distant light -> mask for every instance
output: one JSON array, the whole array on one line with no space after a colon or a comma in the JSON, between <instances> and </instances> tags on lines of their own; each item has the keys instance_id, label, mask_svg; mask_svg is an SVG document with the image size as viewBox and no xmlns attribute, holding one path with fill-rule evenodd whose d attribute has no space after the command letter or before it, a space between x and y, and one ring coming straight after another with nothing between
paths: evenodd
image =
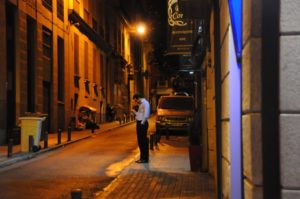
<instances>
[{"instance_id":1,"label":"distant light","mask_svg":"<svg viewBox=\"0 0 300 199\"><path fill-rule=\"evenodd\" d=\"M190 71L189 74L192 75L195 73L192 71Z\"/></svg>"},{"instance_id":2,"label":"distant light","mask_svg":"<svg viewBox=\"0 0 300 199\"><path fill-rule=\"evenodd\" d=\"M143 35L145 33L145 29L146 29L144 24L140 24L137 26L137 30L138 34Z\"/></svg>"}]
</instances>

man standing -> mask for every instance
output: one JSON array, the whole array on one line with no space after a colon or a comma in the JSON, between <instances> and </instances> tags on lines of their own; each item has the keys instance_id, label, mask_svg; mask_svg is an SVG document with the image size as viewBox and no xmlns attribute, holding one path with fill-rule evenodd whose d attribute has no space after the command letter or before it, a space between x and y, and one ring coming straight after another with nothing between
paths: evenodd
<instances>
[{"instance_id":1,"label":"man standing","mask_svg":"<svg viewBox=\"0 0 300 199\"><path fill-rule=\"evenodd\" d=\"M137 139L140 152L140 159L135 162L138 163L148 163L149 159L149 141L147 137L148 123L148 119L150 115L150 106L148 101L140 94L134 94L133 99L137 105L138 106L138 110L132 110L135 115L136 123Z\"/></svg>"}]
</instances>

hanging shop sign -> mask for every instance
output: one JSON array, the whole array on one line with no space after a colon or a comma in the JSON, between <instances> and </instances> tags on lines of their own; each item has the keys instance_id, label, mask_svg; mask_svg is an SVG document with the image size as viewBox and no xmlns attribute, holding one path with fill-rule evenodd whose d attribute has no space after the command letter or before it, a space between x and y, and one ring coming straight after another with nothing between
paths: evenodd
<instances>
[{"instance_id":1,"label":"hanging shop sign","mask_svg":"<svg viewBox=\"0 0 300 199\"><path fill-rule=\"evenodd\" d=\"M190 55L194 37L195 39L195 20L191 20L185 17L181 11L179 7L178 0L168 0L168 30L169 28L168 35L169 40L168 43L168 55Z\"/></svg>"}]
</instances>

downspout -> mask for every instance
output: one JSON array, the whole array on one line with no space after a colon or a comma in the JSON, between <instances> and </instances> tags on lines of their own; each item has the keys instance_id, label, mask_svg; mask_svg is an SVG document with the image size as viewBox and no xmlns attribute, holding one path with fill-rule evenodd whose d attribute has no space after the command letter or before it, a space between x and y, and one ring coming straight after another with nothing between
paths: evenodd
<instances>
[{"instance_id":1,"label":"downspout","mask_svg":"<svg viewBox=\"0 0 300 199\"><path fill-rule=\"evenodd\" d=\"M263 198L281 199L280 182L280 174L279 143L279 12L280 0L264 0L262 3L262 63L261 67L262 87L262 137L263 183Z\"/></svg>"},{"instance_id":2,"label":"downspout","mask_svg":"<svg viewBox=\"0 0 300 199\"><path fill-rule=\"evenodd\" d=\"M215 98L216 108L215 112L216 118L216 143L217 175L217 198L220 199L222 198L222 148L221 115L221 72L220 51L220 15L219 0L213 0L214 23L214 41L215 39L214 45L215 53L214 51L215 57Z\"/></svg>"}]
</instances>

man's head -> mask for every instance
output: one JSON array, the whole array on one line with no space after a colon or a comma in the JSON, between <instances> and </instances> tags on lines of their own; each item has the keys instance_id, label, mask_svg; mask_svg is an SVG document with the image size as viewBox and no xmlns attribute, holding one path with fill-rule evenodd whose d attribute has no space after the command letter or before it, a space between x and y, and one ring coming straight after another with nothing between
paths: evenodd
<instances>
[{"instance_id":1,"label":"man's head","mask_svg":"<svg viewBox=\"0 0 300 199\"><path fill-rule=\"evenodd\" d=\"M140 99L143 98L143 95L139 93L137 93L133 95L133 99L136 103L140 103Z\"/></svg>"}]
</instances>

